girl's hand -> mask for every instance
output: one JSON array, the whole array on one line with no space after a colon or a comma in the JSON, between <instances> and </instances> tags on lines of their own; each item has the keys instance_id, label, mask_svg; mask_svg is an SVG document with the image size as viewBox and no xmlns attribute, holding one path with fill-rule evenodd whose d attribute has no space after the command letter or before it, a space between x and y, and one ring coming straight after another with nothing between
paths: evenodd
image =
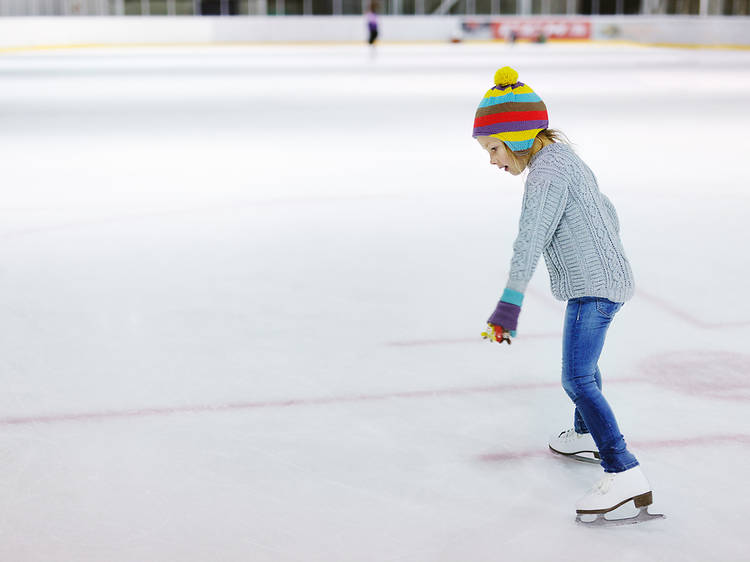
<instances>
[{"instance_id":1,"label":"girl's hand","mask_svg":"<svg viewBox=\"0 0 750 562\"><path fill-rule=\"evenodd\" d=\"M510 346L511 342L511 336L510 331L506 330L501 326L488 323L488 327L486 331L481 334L483 338L500 343L507 342Z\"/></svg>"}]
</instances>

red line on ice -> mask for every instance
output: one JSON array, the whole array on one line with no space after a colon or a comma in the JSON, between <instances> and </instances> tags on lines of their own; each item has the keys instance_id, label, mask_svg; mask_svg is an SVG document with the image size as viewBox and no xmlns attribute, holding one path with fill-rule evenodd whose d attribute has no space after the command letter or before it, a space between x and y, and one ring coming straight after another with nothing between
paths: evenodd
<instances>
[{"instance_id":1,"label":"red line on ice","mask_svg":"<svg viewBox=\"0 0 750 562\"><path fill-rule=\"evenodd\" d=\"M741 434L714 435L698 436L682 439L670 439L628 442L637 453L637 449L660 449L710 445L714 444L739 443L745 445L750 445L750 435ZM500 462L555 455L547 447L541 447L529 450L490 453L479 456L479 460L487 462Z\"/></svg>"},{"instance_id":2,"label":"red line on ice","mask_svg":"<svg viewBox=\"0 0 750 562\"><path fill-rule=\"evenodd\" d=\"M650 301L664 311L692 325L696 328L718 329L747 326L750 326L750 321L736 321L708 322L692 315L684 309L672 304L666 300L662 298L644 291L638 287L636 295Z\"/></svg>"},{"instance_id":3,"label":"red line on ice","mask_svg":"<svg viewBox=\"0 0 750 562\"><path fill-rule=\"evenodd\" d=\"M115 410L12 417L0 418L0 426L44 424L73 421L90 421L123 418L140 418L150 416L161 416L188 413L201 413L306 406L381 401L393 399L434 398L476 394L509 392L561 387L559 382L531 382L518 384L513 383L485 386L393 392L389 393L293 399L272 401L242 402L233 403L144 408L125 410ZM642 382L638 378L619 378L607 382L615 383Z\"/></svg>"}]
</instances>

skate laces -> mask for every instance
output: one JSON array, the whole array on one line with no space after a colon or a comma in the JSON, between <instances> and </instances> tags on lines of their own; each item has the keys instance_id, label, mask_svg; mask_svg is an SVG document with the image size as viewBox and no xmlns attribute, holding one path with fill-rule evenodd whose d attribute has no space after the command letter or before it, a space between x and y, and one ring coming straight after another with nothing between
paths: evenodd
<instances>
[{"instance_id":1,"label":"skate laces","mask_svg":"<svg viewBox=\"0 0 750 562\"><path fill-rule=\"evenodd\" d=\"M604 495L609 491L615 479L615 473L606 473L604 477L598 482L596 484L593 489L594 492Z\"/></svg>"},{"instance_id":2,"label":"skate laces","mask_svg":"<svg viewBox=\"0 0 750 562\"><path fill-rule=\"evenodd\" d=\"M559 434L558 438L563 441L569 441L577 437L577 433L574 428L564 431Z\"/></svg>"}]
</instances>

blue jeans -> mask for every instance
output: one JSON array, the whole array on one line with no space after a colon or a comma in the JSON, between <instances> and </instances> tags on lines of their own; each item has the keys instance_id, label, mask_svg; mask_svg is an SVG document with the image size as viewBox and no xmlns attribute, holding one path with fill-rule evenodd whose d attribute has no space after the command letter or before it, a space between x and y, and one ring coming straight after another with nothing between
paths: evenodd
<instances>
[{"instance_id":1,"label":"blue jeans","mask_svg":"<svg viewBox=\"0 0 750 562\"><path fill-rule=\"evenodd\" d=\"M614 316L622 308L622 303L616 303L604 298L592 297L583 297L569 300L567 305L563 341L563 362L562 383L565 391L575 404L574 427L577 433L586 433L590 432L599 450L602 466L606 472L621 472L639 464L636 458L628 450L611 408L601 392L601 374L597 364L603 347L607 330Z\"/></svg>"}]
</instances>

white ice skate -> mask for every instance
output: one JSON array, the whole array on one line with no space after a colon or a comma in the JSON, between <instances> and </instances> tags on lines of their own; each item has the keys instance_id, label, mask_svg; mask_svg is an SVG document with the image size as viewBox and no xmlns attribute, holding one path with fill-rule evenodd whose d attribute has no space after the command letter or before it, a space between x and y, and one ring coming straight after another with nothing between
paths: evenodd
<instances>
[{"instance_id":1,"label":"white ice skate","mask_svg":"<svg viewBox=\"0 0 750 562\"><path fill-rule=\"evenodd\" d=\"M549 442L549 448L555 453L566 456L572 459L592 463L599 463L599 454L598 449L592 437L589 433L581 434L577 433L574 428L561 432L550 437Z\"/></svg>"},{"instance_id":2,"label":"white ice skate","mask_svg":"<svg viewBox=\"0 0 750 562\"><path fill-rule=\"evenodd\" d=\"M653 494L649 483L639 465L619 473L608 473L582 498L576 504L576 522L588 525L605 526L630 524L665 518L662 514L649 514L647 507L653 503ZM604 515L614 510L632 500L639 512L635 516L616 519L608 519Z\"/></svg>"}]
</instances>

